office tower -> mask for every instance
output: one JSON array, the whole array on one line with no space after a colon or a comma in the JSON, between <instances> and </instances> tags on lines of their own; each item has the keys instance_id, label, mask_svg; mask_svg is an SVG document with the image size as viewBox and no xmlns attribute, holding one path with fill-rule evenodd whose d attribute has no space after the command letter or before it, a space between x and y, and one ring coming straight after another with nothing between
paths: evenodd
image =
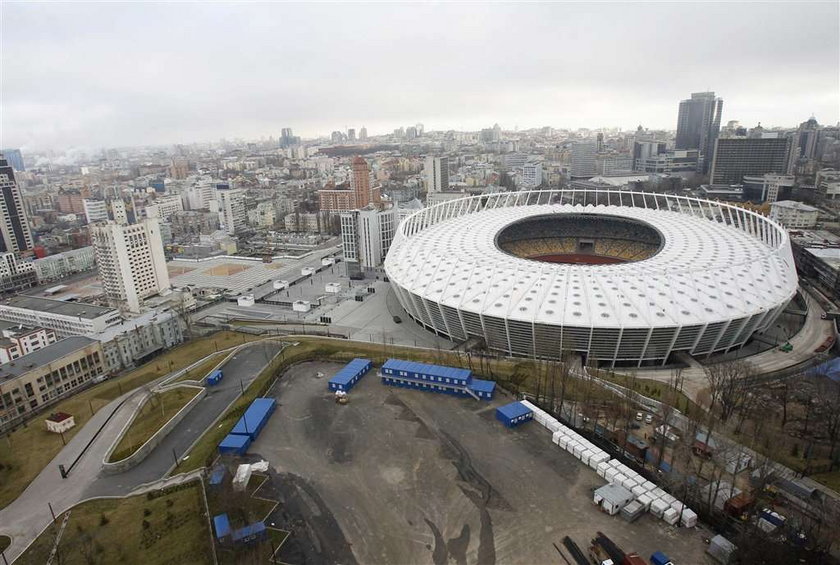
<instances>
[{"instance_id":1,"label":"office tower","mask_svg":"<svg viewBox=\"0 0 840 565\"><path fill-rule=\"evenodd\" d=\"M108 204L103 200L84 199L83 204L84 202L85 215L87 223L90 224L101 221L106 221L109 219L108 210Z\"/></svg>"},{"instance_id":2,"label":"office tower","mask_svg":"<svg viewBox=\"0 0 840 565\"><path fill-rule=\"evenodd\" d=\"M395 206L382 210L374 206L367 206L366 208L340 213L341 232L344 260L347 266L347 275L358 279L367 271L374 270L381 266L384 260L393 239L398 222L397 208Z\"/></svg>"},{"instance_id":3,"label":"office tower","mask_svg":"<svg viewBox=\"0 0 840 565\"><path fill-rule=\"evenodd\" d=\"M406 137L408 140L412 140L416 138L418 136L416 128L414 126L410 126L406 128L405 133Z\"/></svg>"},{"instance_id":4,"label":"office tower","mask_svg":"<svg viewBox=\"0 0 840 565\"><path fill-rule=\"evenodd\" d=\"M428 193L444 192L449 190L449 166L447 157L441 157L427 156L425 162L426 188Z\"/></svg>"},{"instance_id":5,"label":"office tower","mask_svg":"<svg viewBox=\"0 0 840 565\"><path fill-rule=\"evenodd\" d=\"M186 188L181 194L184 209L189 210L200 210L208 208L210 202L216 199L215 193L216 189L215 185L209 180L205 180Z\"/></svg>"},{"instance_id":6,"label":"office tower","mask_svg":"<svg viewBox=\"0 0 840 565\"><path fill-rule=\"evenodd\" d=\"M282 147L289 147L300 143L300 137L294 136L292 128L281 128L281 136L278 144Z\"/></svg>"},{"instance_id":7,"label":"office tower","mask_svg":"<svg viewBox=\"0 0 840 565\"><path fill-rule=\"evenodd\" d=\"M571 163L570 172L572 177L592 177L595 173L595 160L597 148L595 143L581 142L572 145L571 152Z\"/></svg>"},{"instance_id":8,"label":"office tower","mask_svg":"<svg viewBox=\"0 0 840 565\"><path fill-rule=\"evenodd\" d=\"M528 162L523 165L522 182L523 188L530 189L536 188L542 184L542 164L538 162Z\"/></svg>"},{"instance_id":9,"label":"office tower","mask_svg":"<svg viewBox=\"0 0 840 565\"><path fill-rule=\"evenodd\" d=\"M742 184L744 175L763 175L767 173L777 173L782 174L787 172L789 154L791 143L790 138L718 138L716 142L711 165L710 182L714 184Z\"/></svg>"},{"instance_id":10,"label":"office tower","mask_svg":"<svg viewBox=\"0 0 840 565\"><path fill-rule=\"evenodd\" d=\"M604 149L604 134L602 133L597 133L596 138L596 149L598 153L601 153Z\"/></svg>"},{"instance_id":11,"label":"office tower","mask_svg":"<svg viewBox=\"0 0 840 565\"><path fill-rule=\"evenodd\" d=\"M367 128L363 126L360 130L359 134L359 138L362 142L363 141L367 140L368 136Z\"/></svg>"},{"instance_id":12,"label":"office tower","mask_svg":"<svg viewBox=\"0 0 840 565\"><path fill-rule=\"evenodd\" d=\"M25 167L23 158L20 149L4 149L0 151L0 158L6 157L5 158L13 170L21 172L25 171Z\"/></svg>"},{"instance_id":13,"label":"office tower","mask_svg":"<svg viewBox=\"0 0 840 565\"><path fill-rule=\"evenodd\" d=\"M103 290L114 305L132 312L139 312L141 303L144 298L156 294L170 286L158 219L147 219L133 225L121 225L113 222L101 223L90 227L90 233Z\"/></svg>"},{"instance_id":14,"label":"office tower","mask_svg":"<svg viewBox=\"0 0 840 565\"><path fill-rule=\"evenodd\" d=\"M795 136L795 141L792 154L797 159L813 160L818 158L817 151L820 139L821 128L813 116L810 119L800 124Z\"/></svg>"},{"instance_id":15,"label":"office tower","mask_svg":"<svg viewBox=\"0 0 840 565\"><path fill-rule=\"evenodd\" d=\"M356 133L355 129L351 128L350 127L347 131L347 137L349 141L356 141Z\"/></svg>"},{"instance_id":16,"label":"office tower","mask_svg":"<svg viewBox=\"0 0 840 565\"><path fill-rule=\"evenodd\" d=\"M15 179L13 170L4 157L0 156L0 202L0 252L22 252L33 248L33 241L28 222L24 210L21 194Z\"/></svg>"},{"instance_id":17,"label":"office tower","mask_svg":"<svg viewBox=\"0 0 840 565\"><path fill-rule=\"evenodd\" d=\"M415 127L418 137L422 137L424 133L424 124L420 123L416 123Z\"/></svg>"},{"instance_id":18,"label":"office tower","mask_svg":"<svg viewBox=\"0 0 840 565\"><path fill-rule=\"evenodd\" d=\"M691 98L680 102L675 146L676 150L699 149L701 160L699 167L700 171L704 173L708 172L715 141L719 135L723 101L721 98L716 98L714 92L703 92L699 93L692 93Z\"/></svg>"},{"instance_id":19,"label":"office tower","mask_svg":"<svg viewBox=\"0 0 840 565\"><path fill-rule=\"evenodd\" d=\"M125 201L121 198L116 198L111 200L110 207L111 205L111 217L117 224L124 225L135 223L136 219L136 215L133 206L133 198L130 202L131 210L131 216L129 216L129 210L126 206Z\"/></svg>"},{"instance_id":20,"label":"office tower","mask_svg":"<svg viewBox=\"0 0 840 565\"><path fill-rule=\"evenodd\" d=\"M230 236L240 232L247 227L247 214L245 206L245 191L236 189L223 189L216 192L219 210L218 210L221 229L225 230Z\"/></svg>"},{"instance_id":21,"label":"office tower","mask_svg":"<svg viewBox=\"0 0 840 565\"><path fill-rule=\"evenodd\" d=\"M352 160L351 166L352 172L350 182L353 193L355 208L363 208L372 202L372 196L370 184L370 169L366 161L361 157L357 157Z\"/></svg>"}]
</instances>

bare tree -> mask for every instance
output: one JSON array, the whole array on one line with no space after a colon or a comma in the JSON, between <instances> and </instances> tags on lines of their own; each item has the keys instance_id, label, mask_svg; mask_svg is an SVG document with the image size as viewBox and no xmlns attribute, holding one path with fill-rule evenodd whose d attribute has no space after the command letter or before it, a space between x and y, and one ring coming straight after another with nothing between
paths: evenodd
<instances>
[{"instance_id":1,"label":"bare tree","mask_svg":"<svg viewBox=\"0 0 840 565\"><path fill-rule=\"evenodd\" d=\"M744 381L754 373L752 366L742 360L734 360L715 364L705 367L706 378L709 384L710 398L710 414L717 406L720 412L721 421L726 422L736 409L741 407L746 396L747 388Z\"/></svg>"}]
</instances>

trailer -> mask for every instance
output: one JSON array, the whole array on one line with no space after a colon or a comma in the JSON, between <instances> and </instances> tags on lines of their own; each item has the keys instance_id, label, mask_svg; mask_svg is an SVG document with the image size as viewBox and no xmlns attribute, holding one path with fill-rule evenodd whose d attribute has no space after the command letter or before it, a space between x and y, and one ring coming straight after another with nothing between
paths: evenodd
<instances>
[{"instance_id":1,"label":"trailer","mask_svg":"<svg viewBox=\"0 0 840 565\"><path fill-rule=\"evenodd\" d=\"M332 377L328 383L328 389L332 391L342 391L346 392L352 389L355 385L372 367L372 363L370 359L356 358L345 365L336 375Z\"/></svg>"},{"instance_id":2,"label":"trailer","mask_svg":"<svg viewBox=\"0 0 840 565\"><path fill-rule=\"evenodd\" d=\"M513 402L500 407L496 411L496 419L502 422L506 427L511 428L515 427L533 419L533 411L526 407L520 402Z\"/></svg>"},{"instance_id":3,"label":"trailer","mask_svg":"<svg viewBox=\"0 0 840 565\"><path fill-rule=\"evenodd\" d=\"M218 448L220 455L228 455L233 454L241 456L245 455L251 442L250 436L246 435L239 435L231 433L229 434L219 443Z\"/></svg>"}]
</instances>

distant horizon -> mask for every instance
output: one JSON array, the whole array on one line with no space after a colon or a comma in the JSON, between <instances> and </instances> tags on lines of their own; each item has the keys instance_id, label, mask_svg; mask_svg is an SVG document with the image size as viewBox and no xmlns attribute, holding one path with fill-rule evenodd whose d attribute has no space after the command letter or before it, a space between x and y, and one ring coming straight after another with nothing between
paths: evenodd
<instances>
[{"instance_id":1,"label":"distant horizon","mask_svg":"<svg viewBox=\"0 0 840 565\"><path fill-rule=\"evenodd\" d=\"M431 130L476 131L497 122L507 130L552 127L575 130L601 123L623 128L676 129L679 102L695 92L714 91L724 102L721 124L734 119L746 126L784 124L793 128L813 114L821 124L837 124L840 114L840 2L700 2L667 3L502 3L376 4L68 3L0 2L0 145L37 151L189 144L198 140L257 139L289 126L301 137L314 138L351 126L378 135L419 122Z\"/></svg>"}]
</instances>

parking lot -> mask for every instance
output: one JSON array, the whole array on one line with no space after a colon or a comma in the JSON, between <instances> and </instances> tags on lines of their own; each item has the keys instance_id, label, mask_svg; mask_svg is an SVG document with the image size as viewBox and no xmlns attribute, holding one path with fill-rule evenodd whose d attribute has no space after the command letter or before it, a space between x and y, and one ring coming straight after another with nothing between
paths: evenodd
<instances>
[{"instance_id":1,"label":"parking lot","mask_svg":"<svg viewBox=\"0 0 840 565\"><path fill-rule=\"evenodd\" d=\"M704 539L708 531L675 529L647 514L632 524L600 512L591 502L591 491L604 483L594 472L551 443L547 430L532 422L511 431L495 420L495 407L511 400L503 396L491 403L383 386L372 371L351 391L349 405L337 405L327 389L327 380L341 365L312 362L290 368L270 393L278 398L279 408L249 452L265 457L272 465L273 488L280 492L281 508L271 519L296 532L281 556L285 562L432 563L562 563L553 545L569 534L583 549L598 530L604 532L626 551L635 551L647 559L654 550L666 551L677 563L706 564Z\"/></svg>"}]
</instances>

